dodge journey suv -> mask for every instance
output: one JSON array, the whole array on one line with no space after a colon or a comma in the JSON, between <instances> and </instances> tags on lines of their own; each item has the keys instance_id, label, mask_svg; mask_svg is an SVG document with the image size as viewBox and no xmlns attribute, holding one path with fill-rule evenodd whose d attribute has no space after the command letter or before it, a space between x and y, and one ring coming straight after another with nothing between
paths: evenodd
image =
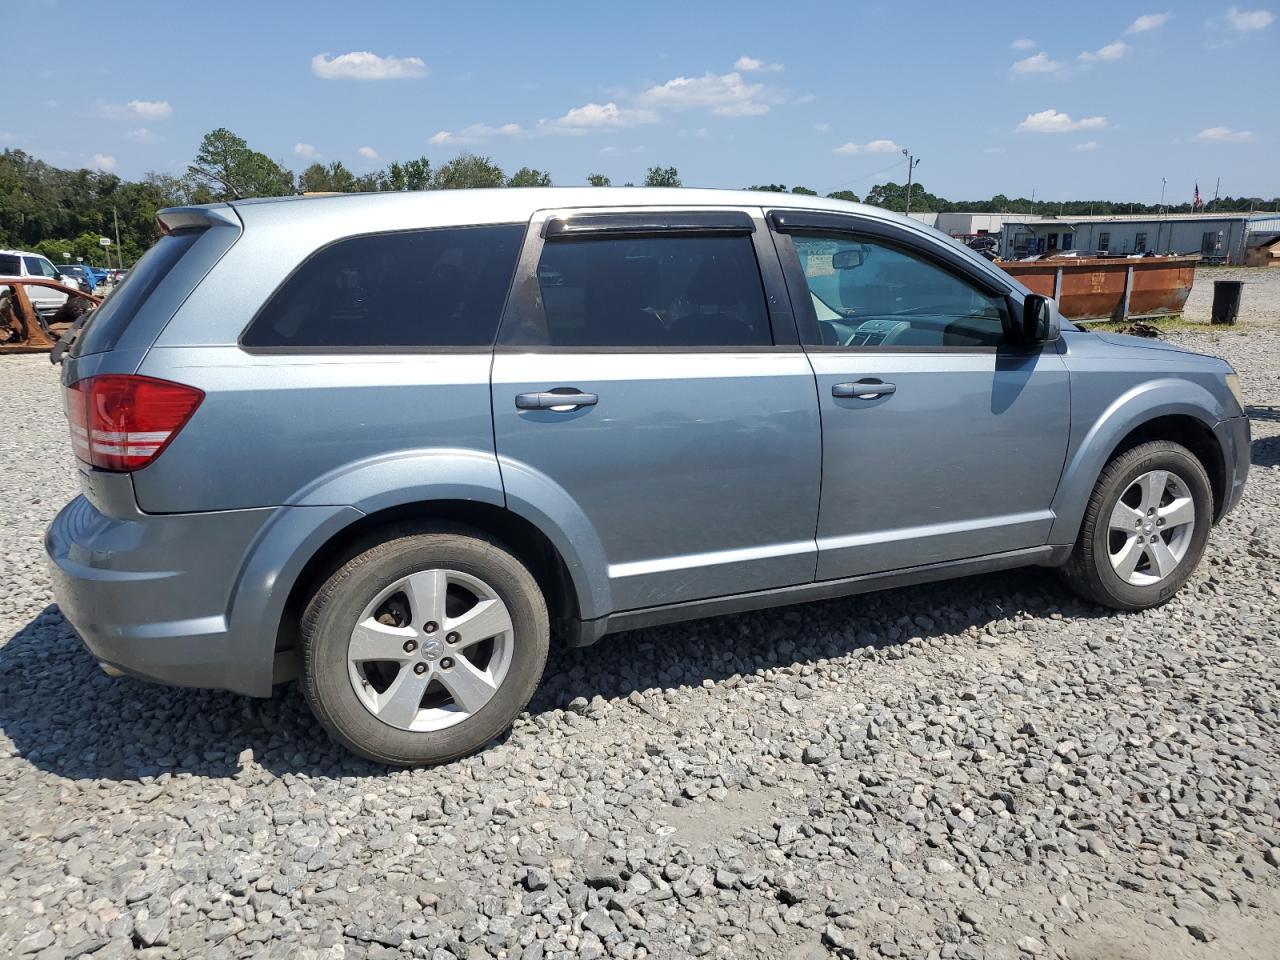
<instances>
[{"instance_id":1,"label":"dodge journey suv","mask_svg":"<svg viewBox=\"0 0 1280 960\"><path fill-rule=\"evenodd\" d=\"M107 301L57 347L82 493L61 511L46 535L60 608L108 673L263 696L296 675L321 726L346 747L390 764L443 762L479 748L508 728L538 685L552 638L575 646L638 627L1028 565L1057 566L1084 597L1122 611L1164 603L1193 574L1213 525L1240 500L1249 460L1249 427L1230 365L1161 343L1080 330L992 264L933 230L882 210L817 198L722 191L588 188L429 192L239 202L162 211L164 235Z\"/></svg>"}]
</instances>

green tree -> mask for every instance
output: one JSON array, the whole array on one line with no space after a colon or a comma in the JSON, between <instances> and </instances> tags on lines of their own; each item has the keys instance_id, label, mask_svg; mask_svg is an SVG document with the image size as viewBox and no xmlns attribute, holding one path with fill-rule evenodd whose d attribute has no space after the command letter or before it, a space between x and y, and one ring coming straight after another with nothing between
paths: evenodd
<instances>
[{"instance_id":1,"label":"green tree","mask_svg":"<svg viewBox=\"0 0 1280 960\"><path fill-rule=\"evenodd\" d=\"M507 186L512 187L545 187L553 185L549 172L537 170L526 166L521 168L508 179Z\"/></svg>"},{"instance_id":2,"label":"green tree","mask_svg":"<svg viewBox=\"0 0 1280 960\"><path fill-rule=\"evenodd\" d=\"M644 186L649 187L682 187L677 168L673 166L664 168L657 166L649 168L646 175Z\"/></svg>"},{"instance_id":3,"label":"green tree","mask_svg":"<svg viewBox=\"0 0 1280 960\"><path fill-rule=\"evenodd\" d=\"M607 187L611 186L611 179L606 175L598 173L592 173L587 176L587 181L590 186L597 187Z\"/></svg>"},{"instance_id":4,"label":"green tree","mask_svg":"<svg viewBox=\"0 0 1280 960\"><path fill-rule=\"evenodd\" d=\"M762 192L787 193L787 187L783 184L777 184L772 183L768 184L750 186L746 189L753 191Z\"/></svg>"},{"instance_id":5,"label":"green tree","mask_svg":"<svg viewBox=\"0 0 1280 960\"><path fill-rule=\"evenodd\" d=\"M505 185L506 179L500 167L489 158L468 153L464 153L438 168L432 180L432 185L437 189L451 189L501 187Z\"/></svg>"},{"instance_id":6,"label":"green tree","mask_svg":"<svg viewBox=\"0 0 1280 960\"><path fill-rule=\"evenodd\" d=\"M860 202L856 193L848 190L839 190L827 194L827 198L840 200L855 203Z\"/></svg>"},{"instance_id":7,"label":"green tree","mask_svg":"<svg viewBox=\"0 0 1280 960\"><path fill-rule=\"evenodd\" d=\"M790 192L795 195L818 196L817 192L809 188L801 186L794 186Z\"/></svg>"},{"instance_id":8,"label":"green tree","mask_svg":"<svg viewBox=\"0 0 1280 960\"><path fill-rule=\"evenodd\" d=\"M294 192L294 175L262 153L250 149L246 141L225 128L218 128L206 134L203 138L194 163L188 167L189 174L195 181L208 187L215 198L221 200L260 196L283 196Z\"/></svg>"}]
</instances>

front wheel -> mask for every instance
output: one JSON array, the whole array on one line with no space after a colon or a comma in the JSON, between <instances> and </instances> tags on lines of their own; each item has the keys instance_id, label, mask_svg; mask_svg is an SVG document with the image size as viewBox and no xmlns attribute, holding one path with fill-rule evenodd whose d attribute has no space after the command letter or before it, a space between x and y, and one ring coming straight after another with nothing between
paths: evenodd
<instances>
[{"instance_id":1,"label":"front wheel","mask_svg":"<svg viewBox=\"0 0 1280 960\"><path fill-rule=\"evenodd\" d=\"M478 750L507 729L528 702L541 677L549 646L548 616L542 594L529 570L506 549L478 534L439 530L398 532L350 559L329 577L308 603L302 620L303 690L314 714L335 740L361 755L380 762L405 765L442 763Z\"/></svg>"},{"instance_id":2,"label":"front wheel","mask_svg":"<svg viewBox=\"0 0 1280 960\"><path fill-rule=\"evenodd\" d=\"M1122 610L1139 610L1159 605L1170 599L1192 574L1203 553L1212 521L1213 500L1210 482L1200 461L1188 449L1169 441L1153 441L1139 445L1112 460L1103 471L1090 499L1079 536L1063 574L1075 590L1100 604Z\"/></svg>"}]
</instances>

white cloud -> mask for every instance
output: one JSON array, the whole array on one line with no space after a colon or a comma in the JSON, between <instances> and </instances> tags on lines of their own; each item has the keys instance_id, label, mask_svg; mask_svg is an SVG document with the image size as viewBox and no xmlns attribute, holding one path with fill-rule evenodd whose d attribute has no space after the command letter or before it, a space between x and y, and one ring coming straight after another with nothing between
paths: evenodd
<instances>
[{"instance_id":1,"label":"white cloud","mask_svg":"<svg viewBox=\"0 0 1280 960\"><path fill-rule=\"evenodd\" d=\"M621 108L611 101L604 104L590 103L569 110L559 118L539 120L538 128L550 132L559 132L577 134L598 130L623 129L657 122L658 114L651 109Z\"/></svg>"},{"instance_id":2,"label":"white cloud","mask_svg":"<svg viewBox=\"0 0 1280 960\"><path fill-rule=\"evenodd\" d=\"M816 132L823 133L830 132L831 127L830 123L822 122L818 123L815 123L813 127Z\"/></svg>"},{"instance_id":3,"label":"white cloud","mask_svg":"<svg viewBox=\"0 0 1280 960\"><path fill-rule=\"evenodd\" d=\"M699 108L709 109L713 114L725 116L743 116L760 115L768 112L771 105L782 99L779 93L764 84L745 82L739 72L734 71L723 75L708 73L700 77L677 77L663 84L654 86L643 92L638 99L641 106L653 108L668 108L676 110Z\"/></svg>"},{"instance_id":4,"label":"white cloud","mask_svg":"<svg viewBox=\"0 0 1280 960\"><path fill-rule=\"evenodd\" d=\"M1050 58L1045 52L1041 51L1031 56L1015 62L1010 69L1016 74L1032 74L1051 73L1061 70L1064 64Z\"/></svg>"},{"instance_id":5,"label":"white cloud","mask_svg":"<svg viewBox=\"0 0 1280 960\"><path fill-rule=\"evenodd\" d=\"M105 104L99 107L99 115L109 119L134 119L141 118L151 120L157 120L166 118L172 114L172 106L166 101L159 100L155 101L138 100L130 100L127 104Z\"/></svg>"},{"instance_id":6,"label":"white cloud","mask_svg":"<svg viewBox=\"0 0 1280 960\"><path fill-rule=\"evenodd\" d=\"M833 149L833 153L840 155L847 155L861 153L887 153L898 152L902 149L897 143L890 139L876 139L864 144L860 144L853 142L847 142Z\"/></svg>"},{"instance_id":7,"label":"white cloud","mask_svg":"<svg viewBox=\"0 0 1280 960\"><path fill-rule=\"evenodd\" d=\"M428 70L423 60L416 57L399 58L394 56L383 57L368 51L356 51L333 57L323 54L316 54L311 60L311 69L316 76L325 79L375 80L420 78L426 76Z\"/></svg>"},{"instance_id":8,"label":"white cloud","mask_svg":"<svg viewBox=\"0 0 1280 960\"><path fill-rule=\"evenodd\" d=\"M984 148L983 153L994 155L1004 154L1006 151L1004 147L996 146L991 146Z\"/></svg>"},{"instance_id":9,"label":"white cloud","mask_svg":"<svg viewBox=\"0 0 1280 960\"><path fill-rule=\"evenodd\" d=\"M379 156L378 152L370 146L361 146L357 151L358 155L367 160L377 160Z\"/></svg>"},{"instance_id":10,"label":"white cloud","mask_svg":"<svg viewBox=\"0 0 1280 960\"><path fill-rule=\"evenodd\" d=\"M1067 114L1051 108L1039 112L1030 114L1018 125L1017 130L1021 132L1046 133L1063 133L1088 129L1103 129L1106 125L1106 118L1101 116L1088 117L1074 120Z\"/></svg>"},{"instance_id":11,"label":"white cloud","mask_svg":"<svg viewBox=\"0 0 1280 960\"><path fill-rule=\"evenodd\" d=\"M1142 33L1157 29L1163 26L1173 15L1168 12L1142 15L1134 20L1125 31L1125 35L1130 35Z\"/></svg>"},{"instance_id":12,"label":"white cloud","mask_svg":"<svg viewBox=\"0 0 1280 960\"><path fill-rule=\"evenodd\" d=\"M742 72L767 72L771 73L782 72L784 68L783 64L766 62L758 59L743 55L734 64L734 70Z\"/></svg>"},{"instance_id":13,"label":"white cloud","mask_svg":"<svg viewBox=\"0 0 1280 960\"><path fill-rule=\"evenodd\" d=\"M1274 21L1275 15L1269 11L1262 9L1251 11L1243 11L1234 6L1229 8L1225 15L1227 22L1232 29L1240 33L1252 32L1264 29Z\"/></svg>"},{"instance_id":14,"label":"white cloud","mask_svg":"<svg viewBox=\"0 0 1280 960\"><path fill-rule=\"evenodd\" d=\"M1011 48L1017 50L1025 50L1034 49L1036 45L1035 41L1029 38L1021 37L1014 40L1011 44Z\"/></svg>"},{"instance_id":15,"label":"white cloud","mask_svg":"<svg viewBox=\"0 0 1280 960\"><path fill-rule=\"evenodd\" d=\"M1112 61L1121 59L1128 50L1127 44L1122 41L1116 41L1093 52L1086 51L1079 54L1078 59L1085 62Z\"/></svg>"},{"instance_id":16,"label":"white cloud","mask_svg":"<svg viewBox=\"0 0 1280 960\"><path fill-rule=\"evenodd\" d=\"M429 144L437 145L446 143L462 145L481 143L499 137L512 137L521 135L524 131L520 125L515 123L507 123L496 127L477 123L456 132L444 130L439 131L427 139Z\"/></svg>"},{"instance_id":17,"label":"white cloud","mask_svg":"<svg viewBox=\"0 0 1280 960\"><path fill-rule=\"evenodd\" d=\"M293 146L293 151L296 156L306 159L315 159L319 157L319 153L316 147L310 143L298 142Z\"/></svg>"},{"instance_id":18,"label":"white cloud","mask_svg":"<svg viewBox=\"0 0 1280 960\"><path fill-rule=\"evenodd\" d=\"M1237 131L1225 126L1216 126L1203 129L1195 135L1193 139L1200 141L1231 142L1240 142L1252 140L1254 136L1253 132L1247 130Z\"/></svg>"},{"instance_id":19,"label":"white cloud","mask_svg":"<svg viewBox=\"0 0 1280 960\"><path fill-rule=\"evenodd\" d=\"M616 154L620 152L618 147L610 145L600 149L600 154L605 155Z\"/></svg>"},{"instance_id":20,"label":"white cloud","mask_svg":"<svg viewBox=\"0 0 1280 960\"><path fill-rule=\"evenodd\" d=\"M128 102L127 107L133 115L150 119L161 119L169 116L172 112L172 106L166 101L147 101L134 99Z\"/></svg>"},{"instance_id":21,"label":"white cloud","mask_svg":"<svg viewBox=\"0 0 1280 960\"><path fill-rule=\"evenodd\" d=\"M123 139L131 142L144 144L156 142L158 138L149 128L143 127L130 130L123 134Z\"/></svg>"},{"instance_id":22,"label":"white cloud","mask_svg":"<svg viewBox=\"0 0 1280 960\"><path fill-rule=\"evenodd\" d=\"M100 170L107 171L114 169L117 164L116 158L112 156L96 152L93 156L93 163L96 168Z\"/></svg>"},{"instance_id":23,"label":"white cloud","mask_svg":"<svg viewBox=\"0 0 1280 960\"><path fill-rule=\"evenodd\" d=\"M1094 141L1080 143L1075 145L1072 149L1077 152L1090 152L1098 149L1098 144Z\"/></svg>"}]
</instances>

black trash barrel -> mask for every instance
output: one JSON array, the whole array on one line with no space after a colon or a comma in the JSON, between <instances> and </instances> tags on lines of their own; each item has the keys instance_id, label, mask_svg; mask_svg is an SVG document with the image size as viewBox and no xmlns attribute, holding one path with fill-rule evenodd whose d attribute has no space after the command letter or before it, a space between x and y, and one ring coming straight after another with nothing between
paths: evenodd
<instances>
[{"instance_id":1,"label":"black trash barrel","mask_svg":"<svg viewBox=\"0 0 1280 960\"><path fill-rule=\"evenodd\" d=\"M1214 291L1211 318L1212 324L1235 324L1238 314L1242 295L1243 281L1217 280L1214 283Z\"/></svg>"}]
</instances>

